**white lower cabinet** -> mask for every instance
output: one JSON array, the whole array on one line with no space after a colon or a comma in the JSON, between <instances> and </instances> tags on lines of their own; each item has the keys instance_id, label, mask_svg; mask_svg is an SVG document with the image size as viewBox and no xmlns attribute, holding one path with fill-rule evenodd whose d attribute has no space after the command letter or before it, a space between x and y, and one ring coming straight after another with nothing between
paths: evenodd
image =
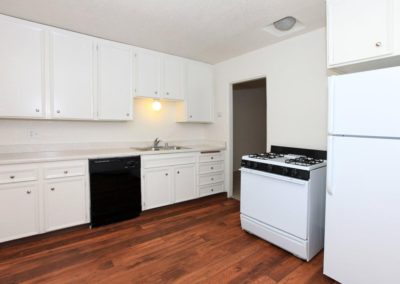
<instances>
[{"instance_id":1,"label":"white lower cabinet","mask_svg":"<svg viewBox=\"0 0 400 284\"><path fill-rule=\"evenodd\" d=\"M197 157L197 153L186 153L184 154L167 154L142 156L142 189L143 209L150 209L188 200L198 197L196 165Z\"/></svg>"},{"instance_id":2,"label":"white lower cabinet","mask_svg":"<svg viewBox=\"0 0 400 284\"><path fill-rule=\"evenodd\" d=\"M197 192L196 183L196 167L194 163L189 165L185 165L179 166L174 168L175 192L175 199L174 197L175 202L180 202L196 198L198 196Z\"/></svg>"},{"instance_id":3,"label":"white lower cabinet","mask_svg":"<svg viewBox=\"0 0 400 284\"><path fill-rule=\"evenodd\" d=\"M143 205L144 209L150 209L167 205L173 203L173 189L171 169L169 168L157 168L153 169L147 170L142 174L143 182L142 197L143 201Z\"/></svg>"},{"instance_id":4,"label":"white lower cabinet","mask_svg":"<svg viewBox=\"0 0 400 284\"><path fill-rule=\"evenodd\" d=\"M203 154L198 152L193 153L149 155L143 156L141 161L142 167L142 191L143 209L145 210L181 202L224 191L224 164L222 152L216 152Z\"/></svg>"},{"instance_id":5,"label":"white lower cabinet","mask_svg":"<svg viewBox=\"0 0 400 284\"><path fill-rule=\"evenodd\" d=\"M38 234L40 230L39 222L38 183L17 183L4 185L0 186L0 242L2 242Z\"/></svg>"},{"instance_id":6,"label":"white lower cabinet","mask_svg":"<svg viewBox=\"0 0 400 284\"><path fill-rule=\"evenodd\" d=\"M45 183L44 188L44 205L45 227L45 231L50 231L69 227L86 223L86 209L85 178L81 177L76 178L72 178L56 179Z\"/></svg>"},{"instance_id":7,"label":"white lower cabinet","mask_svg":"<svg viewBox=\"0 0 400 284\"><path fill-rule=\"evenodd\" d=\"M0 202L0 243L7 241L55 230L87 223L89 222L89 193L87 185L88 173L88 160L14 165L0 166Z\"/></svg>"}]
</instances>

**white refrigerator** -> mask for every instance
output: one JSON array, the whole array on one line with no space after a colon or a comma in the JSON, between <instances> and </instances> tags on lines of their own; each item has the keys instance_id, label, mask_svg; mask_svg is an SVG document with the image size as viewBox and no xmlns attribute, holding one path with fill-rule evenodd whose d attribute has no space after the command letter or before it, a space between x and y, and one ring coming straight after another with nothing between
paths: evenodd
<instances>
[{"instance_id":1,"label":"white refrigerator","mask_svg":"<svg viewBox=\"0 0 400 284\"><path fill-rule=\"evenodd\" d=\"M329 122L326 209L324 273L330 277L344 284L393 283L400 283L400 67L396 67L346 75L332 76L329 80Z\"/></svg>"}]
</instances>

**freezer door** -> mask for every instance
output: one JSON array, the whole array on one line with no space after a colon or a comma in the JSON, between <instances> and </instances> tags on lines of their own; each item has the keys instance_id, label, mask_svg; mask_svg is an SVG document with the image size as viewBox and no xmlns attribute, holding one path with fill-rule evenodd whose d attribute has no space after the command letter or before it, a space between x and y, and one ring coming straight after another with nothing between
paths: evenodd
<instances>
[{"instance_id":1,"label":"freezer door","mask_svg":"<svg viewBox=\"0 0 400 284\"><path fill-rule=\"evenodd\" d=\"M335 135L367 136L382 137L400 137L400 67L391 68L338 76L329 77L329 133Z\"/></svg>"},{"instance_id":2,"label":"freezer door","mask_svg":"<svg viewBox=\"0 0 400 284\"><path fill-rule=\"evenodd\" d=\"M400 247L400 168L399 164L400 152L400 140L363 138L337 137L330 137L328 143L328 163L326 208L324 273L334 279L342 283L374 283L399 283Z\"/></svg>"}]
</instances>

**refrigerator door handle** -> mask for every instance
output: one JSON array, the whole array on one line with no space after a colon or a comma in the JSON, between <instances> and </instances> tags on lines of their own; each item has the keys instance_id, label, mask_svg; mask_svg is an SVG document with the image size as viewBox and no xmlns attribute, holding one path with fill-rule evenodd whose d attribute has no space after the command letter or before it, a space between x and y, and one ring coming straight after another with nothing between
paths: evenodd
<instances>
[{"instance_id":1,"label":"refrigerator door handle","mask_svg":"<svg viewBox=\"0 0 400 284\"><path fill-rule=\"evenodd\" d=\"M327 164L328 162L327 169L327 181L326 190L329 195L333 195L333 186L332 181L333 169L333 165L334 161L332 153L333 149L333 143L334 137L332 136L328 136L328 150L327 148L328 155Z\"/></svg>"},{"instance_id":2,"label":"refrigerator door handle","mask_svg":"<svg viewBox=\"0 0 400 284\"><path fill-rule=\"evenodd\" d=\"M333 134L334 130L334 92L335 76L332 76L328 78L328 132L329 134Z\"/></svg>"}]
</instances>

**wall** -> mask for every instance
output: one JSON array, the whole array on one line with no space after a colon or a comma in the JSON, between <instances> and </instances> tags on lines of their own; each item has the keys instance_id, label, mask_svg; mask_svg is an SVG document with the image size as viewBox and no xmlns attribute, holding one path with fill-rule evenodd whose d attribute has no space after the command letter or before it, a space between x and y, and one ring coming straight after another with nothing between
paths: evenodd
<instances>
[{"instance_id":1,"label":"wall","mask_svg":"<svg viewBox=\"0 0 400 284\"><path fill-rule=\"evenodd\" d=\"M229 174L232 169L231 120L232 101L231 96L231 84L237 82L263 77L267 77L267 125L268 149L271 144L297 147L321 149L326 149L327 123L327 81L325 28L307 33L223 62L216 65L216 98L215 107L217 115L216 123L207 128L206 136L211 139L224 140L228 141L228 153L226 163ZM227 174L227 185L229 190L231 186L231 177Z\"/></svg>"},{"instance_id":2,"label":"wall","mask_svg":"<svg viewBox=\"0 0 400 284\"><path fill-rule=\"evenodd\" d=\"M233 169L234 171L239 169L241 164L241 158L244 154L266 152L266 88L253 88L251 89L234 89L233 94Z\"/></svg>"},{"instance_id":3,"label":"wall","mask_svg":"<svg viewBox=\"0 0 400 284\"><path fill-rule=\"evenodd\" d=\"M135 99L134 108L134 120L129 122L58 121L18 120L0 120L0 145L19 144L73 143L88 142L105 142L146 141L150 141L159 136L163 141L174 140L189 140L204 139L204 135L205 125L197 124L175 123L175 102L162 102L163 107L160 112L156 112L151 109L152 100L146 99Z\"/></svg>"}]
</instances>

